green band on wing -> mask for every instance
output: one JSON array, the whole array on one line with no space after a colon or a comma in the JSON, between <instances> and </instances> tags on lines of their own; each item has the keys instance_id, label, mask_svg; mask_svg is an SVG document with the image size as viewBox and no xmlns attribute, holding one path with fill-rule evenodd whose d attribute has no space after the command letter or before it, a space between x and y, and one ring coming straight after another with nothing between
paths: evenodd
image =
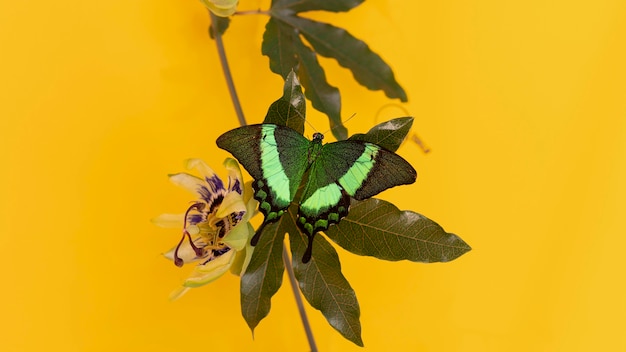
<instances>
[{"instance_id":1,"label":"green band on wing","mask_svg":"<svg viewBox=\"0 0 626 352\"><path fill-rule=\"evenodd\" d=\"M374 165L376 156L381 147L371 144L366 144L363 153L359 157L343 176L339 178L338 182L349 195L354 195L356 192L362 185Z\"/></svg>"},{"instance_id":2,"label":"green band on wing","mask_svg":"<svg viewBox=\"0 0 626 352\"><path fill-rule=\"evenodd\" d=\"M308 199L301 204L300 209L303 214L310 217L316 216L333 207L338 203L342 196L341 190L340 186L335 183L317 189Z\"/></svg>"},{"instance_id":3,"label":"green band on wing","mask_svg":"<svg viewBox=\"0 0 626 352\"><path fill-rule=\"evenodd\" d=\"M262 125L261 132L260 154L262 171L267 183L267 185L271 192L276 206L282 208L286 208L289 204L292 198L290 192L290 186L289 179L285 173L281 163L274 133L276 126L272 125Z\"/></svg>"}]
</instances>

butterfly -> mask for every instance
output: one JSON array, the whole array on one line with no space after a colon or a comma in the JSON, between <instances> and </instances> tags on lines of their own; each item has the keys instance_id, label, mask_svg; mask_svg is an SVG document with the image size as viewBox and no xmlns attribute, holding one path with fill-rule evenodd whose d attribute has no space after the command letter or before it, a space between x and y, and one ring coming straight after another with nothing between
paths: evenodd
<instances>
[{"instance_id":1,"label":"butterfly","mask_svg":"<svg viewBox=\"0 0 626 352\"><path fill-rule=\"evenodd\" d=\"M217 140L218 147L230 152L243 166L254 179L253 185L254 197L259 203L259 210L264 216L264 221L251 240L251 245L256 245L265 225L279 220L293 201L300 186L304 187L299 202L299 208L296 222L301 231L308 236L308 245L302 261L306 264L311 258L313 239L317 232L326 230L330 226L337 223L348 214L351 198L359 200L367 199L391 187L415 182L417 174L414 168L400 156L373 143L357 140L346 140L323 144L323 133L314 133L311 141L296 131L286 126L265 123L240 127L222 134Z\"/></svg>"}]
</instances>

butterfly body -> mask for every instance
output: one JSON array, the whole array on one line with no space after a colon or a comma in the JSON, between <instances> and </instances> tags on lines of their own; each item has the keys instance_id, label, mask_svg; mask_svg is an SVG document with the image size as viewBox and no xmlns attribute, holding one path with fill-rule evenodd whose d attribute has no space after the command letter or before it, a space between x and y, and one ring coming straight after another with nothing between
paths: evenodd
<instances>
[{"instance_id":1,"label":"butterfly body","mask_svg":"<svg viewBox=\"0 0 626 352\"><path fill-rule=\"evenodd\" d=\"M348 214L351 197L360 200L371 197L388 188L398 185L415 182L416 173L409 163L396 154L372 143L354 140L348 140L322 144L323 134L315 133L311 141L291 128L272 124L261 124L244 126L227 132L218 138L217 145L235 156L254 179L253 186L255 199L259 201L259 209L265 216L264 222L251 241L252 245L256 244L264 226L279 219L294 200L300 186L304 186L299 202L299 210L296 222L299 227L309 238L309 245L303 261L308 261L314 235L337 223Z\"/></svg>"}]
</instances>

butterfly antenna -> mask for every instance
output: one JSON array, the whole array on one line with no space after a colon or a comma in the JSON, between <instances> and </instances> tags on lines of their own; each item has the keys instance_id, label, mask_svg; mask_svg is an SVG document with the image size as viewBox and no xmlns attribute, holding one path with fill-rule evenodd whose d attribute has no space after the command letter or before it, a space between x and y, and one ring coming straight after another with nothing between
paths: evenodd
<instances>
[{"instance_id":1,"label":"butterfly antenna","mask_svg":"<svg viewBox=\"0 0 626 352\"><path fill-rule=\"evenodd\" d=\"M314 131L318 132L318 131L313 124L312 124L305 118L303 118L306 124L310 126Z\"/></svg>"},{"instance_id":2,"label":"butterfly antenna","mask_svg":"<svg viewBox=\"0 0 626 352\"><path fill-rule=\"evenodd\" d=\"M326 135L326 134L334 129L339 127L340 126L345 126L346 123L356 116L356 113L353 113L351 116L344 121L341 121L341 123L332 127L324 132L323 134Z\"/></svg>"}]
</instances>

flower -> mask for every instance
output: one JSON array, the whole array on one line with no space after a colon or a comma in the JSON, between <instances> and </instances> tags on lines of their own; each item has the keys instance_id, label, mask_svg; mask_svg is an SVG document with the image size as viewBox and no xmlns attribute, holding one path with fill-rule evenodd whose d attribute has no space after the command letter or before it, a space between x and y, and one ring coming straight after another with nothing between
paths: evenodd
<instances>
[{"instance_id":1,"label":"flower","mask_svg":"<svg viewBox=\"0 0 626 352\"><path fill-rule=\"evenodd\" d=\"M217 16L222 17L228 17L232 15L236 11L238 0L201 0L202 3L213 13Z\"/></svg>"},{"instance_id":2,"label":"flower","mask_svg":"<svg viewBox=\"0 0 626 352\"><path fill-rule=\"evenodd\" d=\"M240 169L236 160L229 158L223 163L228 172L228 184L226 189L223 182L208 165L199 159L190 159L186 161L187 170L194 168L203 176L200 178L184 172L168 176L172 182L194 193L198 197L188 208L184 214L163 214L152 220L157 226L182 228L182 237L177 245L164 254L167 259L172 260L179 268L186 264L196 263L193 273L183 282L182 287L172 293L171 299L178 298L191 288L203 286L217 279L230 269L235 274L240 275L248 264L253 248L249 243L249 238L254 234L254 230L248 222L255 210L256 204L249 189L245 193Z\"/></svg>"}]
</instances>

